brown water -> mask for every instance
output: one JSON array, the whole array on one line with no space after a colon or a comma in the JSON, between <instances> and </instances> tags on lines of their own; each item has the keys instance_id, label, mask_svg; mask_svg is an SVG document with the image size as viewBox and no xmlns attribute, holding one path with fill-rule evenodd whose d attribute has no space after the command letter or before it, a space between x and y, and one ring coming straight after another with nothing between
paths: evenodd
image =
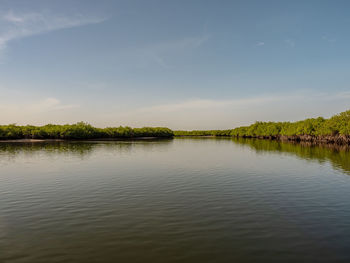
<instances>
[{"instance_id":1,"label":"brown water","mask_svg":"<svg viewBox=\"0 0 350 263\"><path fill-rule=\"evenodd\" d=\"M190 138L165 141L106 142L12 143L0 143L0 262L208 262L350 262L350 154L349 150L306 146L257 140L209 139Z\"/></svg>"}]
</instances>

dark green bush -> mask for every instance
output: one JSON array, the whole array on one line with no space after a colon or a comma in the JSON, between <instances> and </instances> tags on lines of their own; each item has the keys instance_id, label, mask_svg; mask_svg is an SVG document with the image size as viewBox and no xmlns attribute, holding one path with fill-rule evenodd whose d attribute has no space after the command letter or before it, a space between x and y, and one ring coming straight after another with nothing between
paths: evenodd
<instances>
[{"instance_id":1,"label":"dark green bush","mask_svg":"<svg viewBox=\"0 0 350 263\"><path fill-rule=\"evenodd\" d=\"M0 126L0 139L77 139L79 140L84 139L107 138L124 138L147 137L171 137L174 135L171 129L160 127L146 127L142 128L118 127L96 128L87 123L80 122L72 125L56 125L50 124L43 126L18 126L13 124Z\"/></svg>"},{"instance_id":2,"label":"dark green bush","mask_svg":"<svg viewBox=\"0 0 350 263\"><path fill-rule=\"evenodd\" d=\"M325 119L321 117L307 119L302 121L292 122L256 122L249 126L244 126L229 130L208 130L180 131L174 131L175 136L227 136L250 137L270 137L283 135L287 136L300 135L310 135L314 136L325 135L350 135L350 110L334 116L329 119Z\"/></svg>"}]
</instances>

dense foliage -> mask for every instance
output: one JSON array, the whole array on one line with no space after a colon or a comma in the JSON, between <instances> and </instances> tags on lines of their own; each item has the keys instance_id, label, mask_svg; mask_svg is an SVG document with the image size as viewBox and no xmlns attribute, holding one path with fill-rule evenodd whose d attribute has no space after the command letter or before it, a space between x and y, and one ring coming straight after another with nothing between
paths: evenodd
<instances>
[{"instance_id":1,"label":"dense foliage","mask_svg":"<svg viewBox=\"0 0 350 263\"><path fill-rule=\"evenodd\" d=\"M329 119L325 119L321 117L316 118L312 118L301 121L293 122L257 122L249 126L236 128L231 131L232 136L249 136L253 137L266 136L276 136L283 135L281 136L306 135L316 136L323 135L350 135L350 111L347 111L334 116Z\"/></svg>"},{"instance_id":2,"label":"dense foliage","mask_svg":"<svg viewBox=\"0 0 350 263\"><path fill-rule=\"evenodd\" d=\"M174 135L177 136L231 136L231 131L233 130L202 130L184 131L180 130L178 131L174 131Z\"/></svg>"},{"instance_id":3,"label":"dense foliage","mask_svg":"<svg viewBox=\"0 0 350 263\"><path fill-rule=\"evenodd\" d=\"M306 135L316 136L323 135L350 135L350 110L334 116L329 119L325 119L321 117L307 119L302 121L292 122L257 122L249 126L240 127L230 130L219 130L197 131L176 131L173 133L177 136L227 136L250 137L264 137L283 136Z\"/></svg>"},{"instance_id":4,"label":"dense foliage","mask_svg":"<svg viewBox=\"0 0 350 263\"><path fill-rule=\"evenodd\" d=\"M141 128L119 127L97 128L83 122L71 125L56 125L50 124L43 126L18 126L13 124L0 126L0 139L85 139L108 138L126 138L149 137L171 137L174 135L171 129L160 127L147 127Z\"/></svg>"},{"instance_id":5,"label":"dense foliage","mask_svg":"<svg viewBox=\"0 0 350 263\"><path fill-rule=\"evenodd\" d=\"M142 128L118 127L98 128L94 127L87 123L81 122L71 125L56 125L50 124L43 126L18 126L14 124L0 126L0 139L85 139L108 138L125 138L148 137L158 137L189 136L226 136L249 137L270 137L283 136L306 135L316 136L323 135L350 135L350 110L343 112L328 119L320 117L307 119L302 121L292 122L257 122L249 126L244 126L229 130L211 130L173 131L167 128L159 127L146 127Z\"/></svg>"}]
</instances>

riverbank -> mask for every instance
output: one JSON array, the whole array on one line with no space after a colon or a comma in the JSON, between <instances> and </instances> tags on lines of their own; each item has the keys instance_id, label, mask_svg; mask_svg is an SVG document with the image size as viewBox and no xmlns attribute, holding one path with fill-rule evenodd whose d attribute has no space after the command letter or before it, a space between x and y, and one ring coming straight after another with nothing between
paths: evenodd
<instances>
[{"instance_id":1,"label":"riverbank","mask_svg":"<svg viewBox=\"0 0 350 263\"><path fill-rule=\"evenodd\" d=\"M87 123L80 122L75 124L60 125L50 124L42 126L33 126L29 125L23 126L13 125L4 125L0 126L0 140L78 140L103 140L126 139L151 138L170 138L174 136L173 131L165 127L153 127L133 128L126 126L100 128L94 127Z\"/></svg>"},{"instance_id":2,"label":"riverbank","mask_svg":"<svg viewBox=\"0 0 350 263\"><path fill-rule=\"evenodd\" d=\"M0 143L7 143L11 142L22 143L33 143L52 142L91 142L98 141L96 142L107 141L144 141L159 140L163 140L172 139L173 137L169 138L165 137L134 137L130 138L104 138L84 139L16 139L0 140Z\"/></svg>"},{"instance_id":3,"label":"riverbank","mask_svg":"<svg viewBox=\"0 0 350 263\"><path fill-rule=\"evenodd\" d=\"M239 127L233 129L221 130L198 130L186 131L182 130L172 131L171 129L163 127L153 127L133 128L125 126L101 128L94 127L87 123L81 122L70 125L56 125L50 124L43 126L28 126L6 125L0 126L0 140L30 140L27 142L36 142L32 140L110 140L166 138L168 139L177 136L215 136L220 137L224 136L231 137L254 138L293 141L317 142L350 145L350 109L327 119L321 117L308 119L295 122L256 122L252 125Z\"/></svg>"},{"instance_id":4,"label":"riverbank","mask_svg":"<svg viewBox=\"0 0 350 263\"><path fill-rule=\"evenodd\" d=\"M350 145L350 110L333 116L331 118L327 119L321 117L315 118L311 118L295 122L256 122L248 126L237 127L237 128L226 130L210 130L174 131L174 136L213 136L220 137L224 136L228 137L251 138L265 139L286 141L326 143Z\"/></svg>"},{"instance_id":5,"label":"riverbank","mask_svg":"<svg viewBox=\"0 0 350 263\"><path fill-rule=\"evenodd\" d=\"M237 136L235 137L248 138L264 139L275 140L283 141L302 142L307 142L315 144L321 143L324 144L329 144L346 145L350 145L350 135L323 135L318 136L306 135L294 135L290 136L282 135L279 135L275 136Z\"/></svg>"},{"instance_id":6,"label":"riverbank","mask_svg":"<svg viewBox=\"0 0 350 263\"><path fill-rule=\"evenodd\" d=\"M286 142L305 143L309 143L309 145L328 144L339 145L343 145L350 146L350 135L324 136L299 135L288 136L284 136L280 135L276 136L241 136L219 135L221 136L215 135L176 135L175 138L237 138L250 139L273 140Z\"/></svg>"}]
</instances>

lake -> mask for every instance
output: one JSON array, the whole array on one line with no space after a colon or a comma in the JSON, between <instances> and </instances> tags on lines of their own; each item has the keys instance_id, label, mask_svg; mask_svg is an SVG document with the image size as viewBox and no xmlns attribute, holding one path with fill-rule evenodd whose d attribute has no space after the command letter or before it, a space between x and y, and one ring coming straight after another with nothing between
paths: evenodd
<instances>
[{"instance_id":1,"label":"lake","mask_svg":"<svg viewBox=\"0 0 350 263\"><path fill-rule=\"evenodd\" d=\"M264 140L199 138L177 138L173 140L100 142L82 142L0 143L0 262L225 262L350 262L350 151L345 147L312 146Z\"/></svg>"}]
</instances>

